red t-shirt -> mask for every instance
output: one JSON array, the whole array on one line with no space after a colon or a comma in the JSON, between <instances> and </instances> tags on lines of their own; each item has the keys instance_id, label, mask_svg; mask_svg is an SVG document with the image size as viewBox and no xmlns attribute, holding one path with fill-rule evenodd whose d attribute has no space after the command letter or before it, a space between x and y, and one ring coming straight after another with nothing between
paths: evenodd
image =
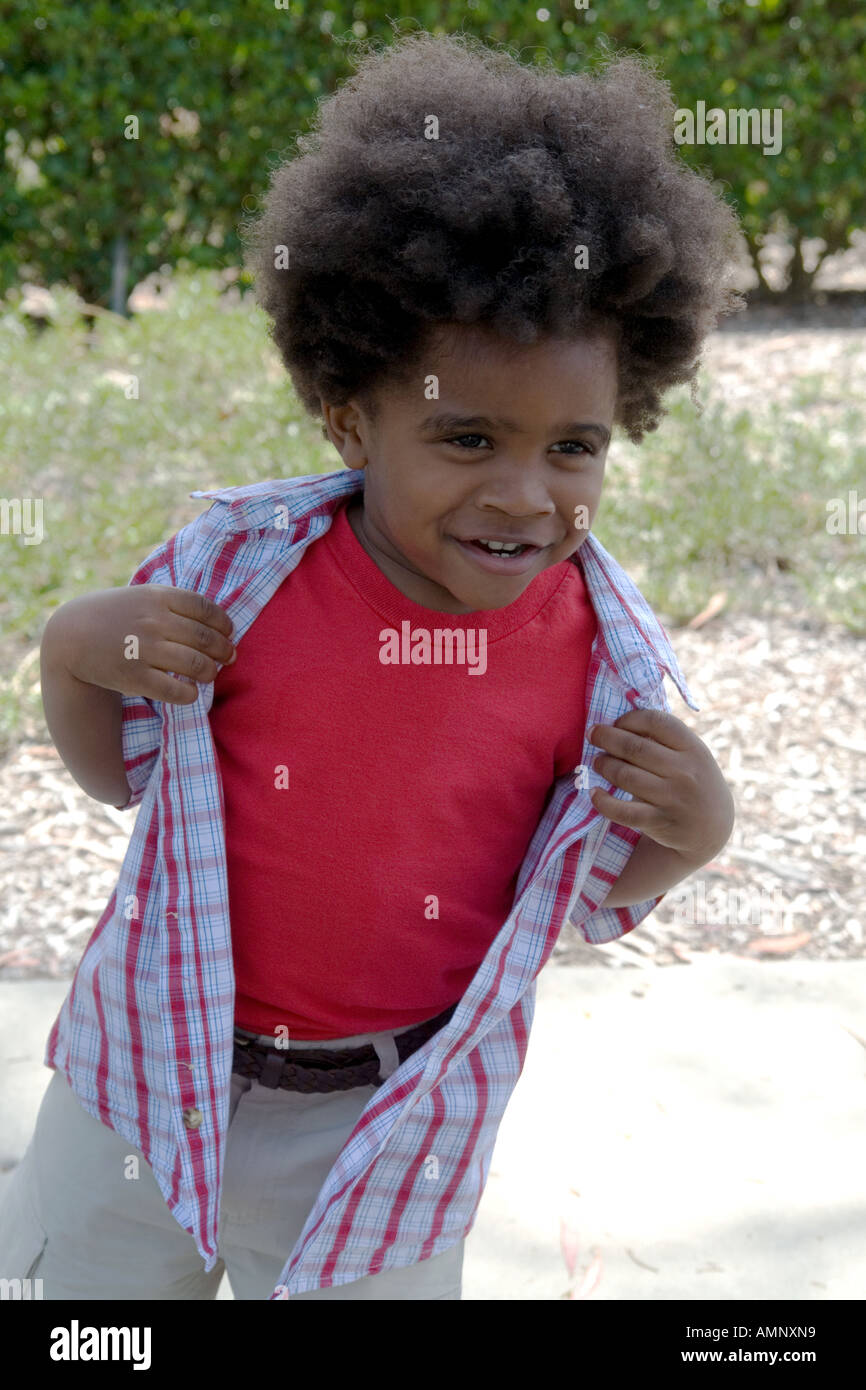
<instances>
[{"instance_id":1,"label":"red t-shirt","mask_svg":"<svg viewBox=\"0 0 866 1390\"><path fill-rule=\"evenodd\" d=\"M461 998L512 908L517 876L555 780L578 766L583 750L586 682L596 620L581 573L569 560L546 569L506 608L455 614L428 609L403 596L364 550L350 526L344 505L268 602L239 645L237 661L217 674L210 718L224 790L228 879L238 1026L271 1035L282 1024L296 1040L314 1040L402 1028L436 1015ZM466 642L452 651L451 665L444 658L449 642ZM414 649L425 661L401 660ZM399 658L384 665L386 649Z\"/></svg>"}]
</instances>

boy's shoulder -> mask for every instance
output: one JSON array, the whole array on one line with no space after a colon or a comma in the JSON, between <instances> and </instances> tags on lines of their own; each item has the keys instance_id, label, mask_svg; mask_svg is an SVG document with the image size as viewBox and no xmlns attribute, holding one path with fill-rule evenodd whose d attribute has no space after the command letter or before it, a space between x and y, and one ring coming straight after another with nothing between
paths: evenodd
<instances>
[{"instance_id":1,"label":"boy's shoulder","mask_svg":"<svg viewBox=\"0 0 866 1390\"><path fill-rule=\"evenodd\" d=\"M272 479L237 486L193 491L187 495L193 499L207 499L213 504L153 549L130 580L131 584L162 582L201 592L212 590L217 573L225 583L229 570L234 578L245 571L246 560L236 563L237 536L255 532L267 542L257 553L257 563L270 564L275 550L290 547L327 530L331 516L350 494L363 487L363 471L341 469L332 473Z\"/></svg>"},{"instance_id":2,"label":"boy's shoulder","mask_svg":"<svg viewBox=\"0 0 866 1390\"><path fill-rule=\"evenodd\" d=\"M273 529L285 532L313 515L333 513L349 495L364 487L364 470L340 469L329 473L269 479L254 483L208 490L197 490L188 494L192 499L203 498L225 506L220 521L227 535L250 530Z\"/></svg>"}]
</instances>

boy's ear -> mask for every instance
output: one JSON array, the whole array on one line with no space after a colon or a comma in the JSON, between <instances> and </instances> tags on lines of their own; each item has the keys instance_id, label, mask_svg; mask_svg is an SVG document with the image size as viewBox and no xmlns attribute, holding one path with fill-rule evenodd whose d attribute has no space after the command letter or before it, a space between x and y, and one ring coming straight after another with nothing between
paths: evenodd
<instances>
[{"instance_id":1,"label":"boy's ear","mask_svg":"<svg viewBox=\"0 0 866 1390\"><path fill-rule=\"evenodd\" d=\"M336 407L322 403L322 410L324 418L323 434L335 447L348 468L355 469L364 467L367 461L364 443L358 431L359 415L357 407L352 402Z\"/></svg>"}]
</instances>

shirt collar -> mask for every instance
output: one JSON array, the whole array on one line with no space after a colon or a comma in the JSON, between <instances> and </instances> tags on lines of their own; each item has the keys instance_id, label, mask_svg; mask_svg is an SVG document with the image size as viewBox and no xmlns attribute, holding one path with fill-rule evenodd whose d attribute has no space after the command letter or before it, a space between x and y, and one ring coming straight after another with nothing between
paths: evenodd
<instances>
[{"instance_id":1,"label":"shirt collar","mask_svg":"<svg viewBox=\"0 0 866 1390\"><path fill-rule=\"evenodd\" d=\"M686 704L695 711L700 710L685 680L666 632L640 591L622 568L590 532L573 558L582 569L603 637L609 664L641 698L648 691L654 695L665 674L670 677Z\"/></svg>"},{"instance_id":2,"label":"shirt collar","mask_svg":"<svg viewBox=\"0 0 866 1390\"><path fill-rule=\"evenodd\" d=\"M654 695L666 674L673 681L687 706L699 710L682 673L666 632L629 576L590 532L572 559L581 568L598 622L602 660L634 693L638 700ZM347 496L364 488L364 470L342 469L329 473L263 481L255 484L191 492L189 496L228 503L225 524L227 534L266 529L288 530L287 522L296 522L317 515L332 515Z\"/></svg>"}]
</instances>

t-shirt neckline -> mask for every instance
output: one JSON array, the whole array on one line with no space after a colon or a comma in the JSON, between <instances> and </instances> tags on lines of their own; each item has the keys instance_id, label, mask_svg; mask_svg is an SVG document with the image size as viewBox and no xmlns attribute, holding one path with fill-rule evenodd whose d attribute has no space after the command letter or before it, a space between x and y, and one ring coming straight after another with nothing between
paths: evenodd
<instances>
[{"instance_id":1,"label":"t-shirt neckline","mask_svg":"<svg viewBox=\"0 0 866 1390\"><path fill-rule=\"evenodd\" d=\"M489 639L505 635L533 619L566 580L570 562L561 562L544 570L532 580L525 591L512 603L500 609L478 610L461 614L428 608L405 596L380 569L356 536L348 517L349 500L336 510L329 533L331 552L348 580L369 605L395 626L406 620L419 625L457 629L485 628Z\"/></svg>"}]
</instances>

